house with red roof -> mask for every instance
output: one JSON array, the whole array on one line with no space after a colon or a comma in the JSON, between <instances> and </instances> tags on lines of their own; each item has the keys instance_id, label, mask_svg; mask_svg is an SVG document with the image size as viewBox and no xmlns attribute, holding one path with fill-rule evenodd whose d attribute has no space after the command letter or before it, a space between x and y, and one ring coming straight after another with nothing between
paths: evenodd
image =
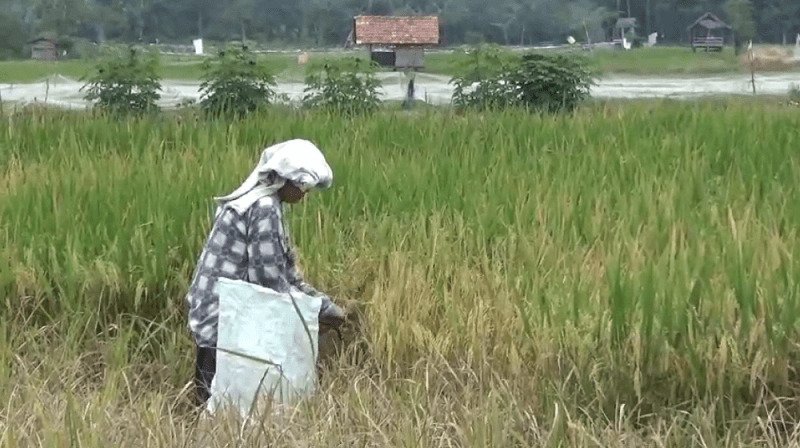
<instances>
[{"instance_id":1,"label":"house with red roof","mask_svg":"<svg viewBox=\"0 0 800 448\"><path fill-rule=\"evenodd\" d=\"M440 44L439 20L438 16L372 16L362 15L354 18L353 28L348 43L350 45L367 47L373 60L384 66L390 66L396 69L417 69L424 68L424 50Z\"/></svg>"}]
</instances>

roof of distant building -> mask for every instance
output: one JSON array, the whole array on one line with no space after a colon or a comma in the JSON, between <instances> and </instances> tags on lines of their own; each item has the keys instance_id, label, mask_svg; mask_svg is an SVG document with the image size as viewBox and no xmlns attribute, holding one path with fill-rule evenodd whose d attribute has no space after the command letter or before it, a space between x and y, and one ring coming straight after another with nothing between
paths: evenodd
<instances>
[{"instance_id":1,"label":"roof of distant building","mask_svg":"<svg viewBox=\"0 0 800 448\"><path fill-rule=\"evenodd\" d=\"M439 20L437 16L356 16L354 22L354 41L357 45L372 44L383 44L430 45L439 43Z\"/></svg>"}]
</instances>

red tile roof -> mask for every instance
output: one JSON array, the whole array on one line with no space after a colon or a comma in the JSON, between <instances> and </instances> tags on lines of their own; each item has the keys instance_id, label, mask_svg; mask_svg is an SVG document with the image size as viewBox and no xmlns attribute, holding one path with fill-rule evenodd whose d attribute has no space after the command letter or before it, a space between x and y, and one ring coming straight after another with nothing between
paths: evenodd
<instances>
[{"instance_id":1,"label":"red tile roof","mask_svg":"<svg viewBox=\"0 0 800 448\"><path fill-rule=\"evenodd\" d=\"M371 44L400 44L427 45L439 43L439 24L438 17L433 16L402 17L398 16L357 16L355 20L354 38L357 45Z\"/></svg>"}]
</instances>

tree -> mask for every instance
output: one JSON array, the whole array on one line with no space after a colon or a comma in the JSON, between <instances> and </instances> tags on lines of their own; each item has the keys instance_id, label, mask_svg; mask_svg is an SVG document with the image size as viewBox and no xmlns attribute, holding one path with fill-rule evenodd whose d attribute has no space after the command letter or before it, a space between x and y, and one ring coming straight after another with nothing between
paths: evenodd
<instances>
[{"instance_id":1,"label":"tree","mask_svg":"<svg viewBox=\"0 0 800 448\"><path fill-rule=\"evenodd\" d=\"M752 40L756 35L756 24L753 18L753 6L750 0L728 0L725 6L729 22L741 41L745 41Z\"/></svg>"},{"instance_id":2,"label":"tree","mask_svg":"<svg viewBox=\"0 0 800 448\"><path fill-rule=\"evenodd\" d=\"M0 13L0 59L20 57L27 39L24 24L19 18L11 14L4 13Z\"/></svg>"}]
</instances>

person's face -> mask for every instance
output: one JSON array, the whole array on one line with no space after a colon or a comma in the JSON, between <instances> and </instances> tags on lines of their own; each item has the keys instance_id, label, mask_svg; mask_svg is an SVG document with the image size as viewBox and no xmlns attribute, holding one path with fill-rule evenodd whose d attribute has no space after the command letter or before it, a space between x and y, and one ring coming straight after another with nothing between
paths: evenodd
<instances>
[{"instance_id":1,"label":"person's face","mask_svg":"<svg viewBox=\"0 0 800 448\"><path fill-rule=\"evenodd\" d=\"M290 181L286 181L283 187L278 190L278 194L281 201L288 203L297 203L301 201L304 197L306 193L301 189L296 186Z\"/></svg>"}]
</instances>

